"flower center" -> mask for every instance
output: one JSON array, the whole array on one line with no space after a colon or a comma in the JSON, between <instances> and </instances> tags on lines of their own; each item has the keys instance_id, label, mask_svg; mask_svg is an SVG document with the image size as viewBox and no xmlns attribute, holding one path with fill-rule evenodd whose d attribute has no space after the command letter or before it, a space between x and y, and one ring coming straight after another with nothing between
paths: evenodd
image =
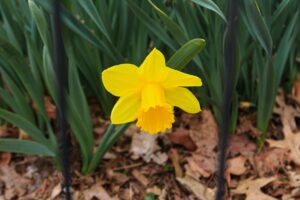
<instances>
[{"instance_id":1,"label":"flower center","mask_svg":"<svg viewBox=\"0 0 300 200\"><path fill-rule=\"evenodd\" d=\"M152 107L161 106L165 104L166 103L165 98L165 94L163 89L160 85L153 83L147 83L143 88L141 94L141 110L147 110Z\"/></svg>"},{"instance_id":2,"label":"flower center","mask_svg":"<svg viewBox=\"0 0 300 200\"><path fill-rule=\"evenodd\" d=\"M167 129L167 128L171 128L172 124L174 121L173 107L166 103L165 97L165 93L163 89L160 85L153 83L148 83L143 87L141 95L141 108L137 116L138 120L136 125L146 132L151 133L155 133L163 131Z\"/></svg>"},{"instance_id":3,"label":"flower center","mask_svg":"<svg viewBox=\"0 0 300 200\"><path fill-rule=\"evenodd\" d=\"M154 106L156 107L151 107L147 110L141 110L141 111L138 115L138 119L136 125L142 129L142 130L152 134L160 132L172 127L172 124L174 121L173 107L168 104L163 104L165 105Z\"/></svg>"}]
</instances>

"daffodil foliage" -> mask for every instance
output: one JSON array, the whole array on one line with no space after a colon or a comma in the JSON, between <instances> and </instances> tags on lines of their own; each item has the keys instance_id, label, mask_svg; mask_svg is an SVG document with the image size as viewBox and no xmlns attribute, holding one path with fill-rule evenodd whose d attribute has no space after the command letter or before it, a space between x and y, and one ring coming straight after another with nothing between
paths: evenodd
<instances>
[{"instance_id":1,"label":"daffodil foliage","mask_svg":"<svg viewBox=\"0 0 300 200\"><path fill-rule=\"evenodd\" d=\"M109 92L115 96L120 97L113 109L111 115L111 120L113 124L121 124L131 122L137 120L136 125L146 132L153 134L160 132L172 127L172 123L174 122L174 107L178 107L189 113L197 113L201 111L200 105L193 93L184 87L201 86L202 82L199 77L191 75L178 71L166 66L164 55L158 50L155 47L144 60L140 67L130 64L122 64L110 67L102 72L102 80L105 87Z\"/></svg>"}]
</instances>

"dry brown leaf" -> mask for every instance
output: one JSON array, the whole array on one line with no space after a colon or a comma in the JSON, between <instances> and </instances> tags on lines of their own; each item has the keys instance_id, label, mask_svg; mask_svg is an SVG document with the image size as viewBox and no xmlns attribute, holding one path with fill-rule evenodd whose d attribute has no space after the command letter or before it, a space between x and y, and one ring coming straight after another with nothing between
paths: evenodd
<instances>
[{"instance_id":1,"label":"dry brown leaf","mask_svg":"<svg viewBox=\"0 0 300 200\"><path fill-rule=\"evenodd\" d=\"M93 130L93 132L97 134L98 135L102 136L105 132L106 131L106 127L104 126L97 126L99 127L95 127Z\"/></svg>"},{"instance_id":2,"label":"dry brown leaf","mask_svg":"<svg viewBox=\"0 0 300 200\"><path fill-rule=\"evenodd\" d=\"M173 148L173 149L170 150L169 155L172 161L173 166L174 166L176 177L181 177L183 176L183 172L181 167L180 164L180 156L177 150Z\"/></svg>"},{"instance_id":3,"label":"dry brown leaf","mask_svg":"<svg viewBox=\"0 0 300 200\"><path fill-rule=\"evenodd\" d=\"M258 173L261 176L265 175L269 173L274 173L275 171L283 166L284 166L285 162L288 161L288 151L285 149L274 148L270 149L267 149L267 150L256 155L255 154L254 161L254 167L255 169Z\"/></svg>"},{"instance_id":4,"label":"dry brown leaf","mask_svg":"<svg viewBox=\"0 0 300 200\"><path fill-rule=\"evenodd\" d=\"M247 132L249 132L252 136L257 137L262 134L261 133L254 125L253 125L256 120L256 116L252 114L250 115L243 116L239 118L239 124L236 130L236 133L239 134L243 134Z\"/></svg>"},{"instance_id":5,"label":"dry brown leaf","mask_svg":"<svg viewBox=\"0 0 300 200\"><path fill-rule=\"evenodd\" d=\"M157 145L157 139L158 135L156 134L149 134L144 132L140 132L133 135L130 152L132 153L132 154L131 158L136 160L137 159L141 157L146 162L150 162L151 160L156 163L160 165L162 165L166 163L168 159L168 155L166 153L157 151L161 148Z\"/></svg>"},{"instance_id":6,"label":"dry brown leaf","mask_svg":"<svg viewBox=\"0 0 300 200\"><path fill-rule=\"evenodd\" d=\"M43 181L37 189L36 192L39 193L44 193L46 190L48 185L48 181L49 180L45 179Z\"/></svg>"},{"instance_id":7,"label":"dry brown leaf","mask_svg":"<svg viewBox=\"0 0 300 200\"><path fill-rule=\"evenodd\" d=\"M5 196L7 199L11 199L12 197L17 196L19 197L24 195L27 191L27 187L31 185L32 184L32 180L29 179L22 176L15 171L14 167L6 165L2 165L4 166L0 166L0 181L1 181L5 183Z\"/></svg>"},{"instance_id":8,"label":"dry brown leaf","mask_svg":"<svg viewBox=\"0 0 300 200\"><path fill-rule=\"evenodd\" d=\"M0 126L0 138L6 138L4 137L14 138L18 138L19 134L19 130L16 128L5 125L4 126Z\"/></svg>"},{"instance_id":9,"label":"dry brown leaf","mask_svg":"<svg viewBox=\"0 0 300 200\"><path fill-rule=\"evenodd\" d=\"M283 131L285 135L285 132L292 132L298 129L295 121L295 116L300 117L300 113L295 108L290 105L287 105L285 102L285 96L283 91L281 90L277 96L276 99L277 106L275 107L274 108L273 112L278 114L279 115L283 126Z\"/></svg>"},{"instance_id":10,"label":"dry brown leaf","mask_svg":"<svg viewBox=\"0 0 300 200\"><path fill-rule=\"evenodd\" d=\"M282 180L278 180L281 178L279 178L271 183L269 186L265 188L267 190L265 190L268 194L272 194L272 196L277 198L284 195L288 193L290 193L290 188L286 180L280 181Z\"/></svg>"},{"instance_id":11,"label":"dry brown leaf","mask_svg":"<svg viewBox=\"0 0 300 200\"><path fill-rule=\"evenodd\" d=\"M227 164L228 167L227 167L225 175L226 177L226 179L230 188L234 188L237 186L237 182L235 179L231 179L231 175L234 175L239 176L245 173L247 169L245 165L247 160L248 159L243 156L239 156L234 158L228 159Z\"/></svg>"},{"instance_id":12,"label":"dry brown leaf","mask_svg":"<svg viewBox=\"0 0 300 200\"><path fill-rule=\"evenodd\" d=\"M280 117L283 127L284 140L276 140L268 139L267 141L271 147L287 149L288 151L289 157L296 165L300 165L300 132L294 133L292 131L296 129L295 116L299 115L292 106L287 105L285 104L284 95L282 91L278 97L277 95L276 101L279 106L278 108L277 106L277 112L280 116Z\"/></svg>"},{"instance_id":13,"label":"dry brown leaf","mask_svg":"<svg viewBox=\"0 0 300 200\"><path fill-rule=\"evenodd\" d=\"M0 138L9 136L9 134L7 126L0 126Z\"/></svg>"},{"instance_id":14,"label":"dry brown leaf","mask_svg":"<svg viewBox=\"0 0 300 200\"><path fill-rule=\"evenodd\" d=\"M300 73L299 75L298 73L297 78L293 86L292 93L299 102L300 102Z\"/></svg>"},{"instance_id":15,"label":"dry brown leaf","mask_svg":"<svg viewBox=\"0 0 300 200\"><path fill-rule=\"evenodd\" d=\"M49 96L45 96L44 99L45 109L49 119L56 119L56 106L51 102L51 98Z\"/></svg>"},{"instance_id":16,"label":"dry brown leaf","mask_svg":"<svg viewBox=\"0 0 300 200\"><path fill-rule=\"evenodd\" d=\"M129 188L125 188L120 190L118 193L118 195L119 199L126 200L132 200L133 193L132 192L130 186Z\"/></svg>"},{"instance_id":17,"label":"dry brown leaf","mask_svg":"<svg viewBox=\"0 0 300 200\"><path fill-rule=\"evenodd\" d=\"M204 177L208 177L215 173L216 171L217 154L213 154L209 156L205 156L200 154L194 154L193 153L192 158L187 158L188 163L187 167L190 167L190 170L196 172L197 172Z\"/></svg>"},{"instance_id":18,"label":"dry brown leaf","mask_svg":"<svg viewBox=\"0 0 300 200\"><path fill-rule=\"evenodd\" d=\"M142 173L135 169L135 170L132 171L132 174L142 185L146 187L149 183L149 181Z\"/></svg>"},{"instance_id":19,"label":"dry brown leaf","mask_svg":"<svg viewBox=\"0 0 300 200\"><path fill-rule=\"evenodd\" d=\"M23 129L19 129L19 134L18 138L22 140L26 140L31 138L30 137Z\"/></svg>"},{"instance_id":20,"label":"dry brown leaf","mask_svg":"<svg viewBox=\"0 0 300 200\"><path fill-rule=\"evenodd\" d=\"M83 194L84 195L82 192L78 191L74 191L72 195L72 198L75 200L84 200ZM46 199L49 200L53 200L51 199Z\"/></svg>"},{"instance_id":21,"label":"dry brown leaf","mask_svg":"<svg viewBox=\"0 0 300 200\"><path fill-rule=\"evenodd\" d=\"M62 187L61 183L58 183L53 189L51 195L51 199L53 199L57 197L61 192L62 191Z\"/></svg>"},{"instance_id":22,"label":"dry brown leaf","mask_svg":"<svg viewBox=\"0 0 300 200\"><path fill-rule=\"evenodd\" d=\"M193 141L190 136L190 131L186 129L179 127L181 128L177 128L175 131L168 135L169 140L176 144L182 145L183 146L188 150L192 151L196 150L197 147Z\"/></svg>"},{"instance_id":23,"label":"dry brown leaf","mask_svg":"<svg viewBox=\"0 0 300 200\"><path fill-rule=\"evenodd\" d=\"M104 154L103 159L109 160L113 160L117 158L117 155L115 153L108 151Z\"/></svg>"},{"instance_id":24,"label":"dry brown leaf","mask_svg":"<svg viewBox=\"0 0 300 200\"><path fill-rule=\"evenodd\" d=\"M154 162L159 165L163 165L167 162L168 158L168 155L164 152L157 152L154 154L152 154L151 158L153 162Z\"/></svg>"},{"instance_id":25,"label":"dry brown leaf","mask_svg":"<svg viewBox=\"0 0 300 200\"><path fill-rule=\"evenodd\" d=\"M140 132L138 127L135 125L133 124L131 125L125 130L124 135L128 137L132 137L136 134Z\"/></svg>"},{"instance_id":26,"label":"dry brown leaf","mask_svg":"<svg viewBox=\"0 0 300 200\"><path fill-rule=\"evenodd\" d=\"M182 113L181 117L180 117L182 122L183 122L184 125L187 125L191 127L195 127L199 125L200 117L202 115L195 115L186 113Z\"/></svg>"},{"instance_id":27,"label":"dry brown leaf","mask_svg":"<svg viewBox=\"0 0 300 200\"><path fill-rule=\"evenodd\" d=\"M107 169L106 172L107 177L110 181L112 180L119 184L123 184L129 180L129 177L124 174L120 173L117 173L115 172L111 169Z\"/></svg>"},{"instance_id":28,"label":"dry brown leaf","mask_svg":"<svg viewBox=\"0 0 300 200\"><path fill-rule=\"evenodd\" d=\"M157 144L156 139L159 136L156 134L149 134L144 132L140 132L133 135L130 152L131 151L133 155L132 156L133 159L137 159L141 157L147 162L150 162L152 156L154 152L158 150L159 148Z\"/></svg>"},{"instance_id":29,"label":"dry brown leaf","mask_svg":"<svg viewBox=\"0 0 300 200\"><path fill-rule=\"evenodd\" d=\"M148 193L152 193L158 196L160 196L162 193L162 191L159 187L155 186L150 188L149 188L145 191Z\"/></svg>"},{"instance_id":30,"label":"dry brown leaf","mask_svg":"<svg viewBox=\"0 0 300 200\"><path fill-rule=\"evenodd\" d=\"M213 200L215 195L215 190L207 187L203 185L203 184L199 182L194 179L187 176L183 178L177 178L177 179L179 182L180 183L189 190L198 198L202 200Z\"/></svg>"},{"instance_id":31,"label":"dry brown leaf","mask_svg":"<svg viewBox=\"0 0 300 200\"><path fill-rule=\"evenodd\" d=\"M300 166L300 132L296 133L289 132L285 132L285 138L282 140L276 140L268 139L267 142L269 143L270 147L273 147L287 149L289 157L295 164Z\"/></svg>"},{"instance_id":32,"label":"dry brown leaf","mask_svg":"<svg viewBox=\"0 0 300 200\"><path fill-rule=\"evenodd\" d=\"M300 188L297 188L293 189L291 193L292 197L298 197L299 199L300 195Z\"/></svg>"},{"instance_id":33,"label":"dry brown leaf","mask_svg":"<svg viewBox=\"0 0 300 200\"><path fill-rule=\"evenodd\" d=\"M198 149L196 150L200 150L199 149L205 153L207 152L212 153L210 152L214 150L218 143L218 128L213 115L210 110L206 109L204 109L201 113L201 118L195 126L191 126L190 129L192 130L190 134L191 137L193 141L196 145Z\"/></svg>"},{"instance_id":34,"label":"dry brown leaf","mask_svg":"<svg viewBox=\"0 0 300 200\"><path fill-rule=\"evenodd\" d=\"M200 177L204 177L206 178L210 176L211 174L211 172L209 171L207 171L198 165L193 158L189 157L191 158L187 158L187 164L185 166L186 170L186 174L191 175L189 176L200 178Z\"/></svg>"},{"instance_id":35,"label":"dry brown leaf","mask_svg":"<svg viewBox=\"0 0 300 200\"><path fill-rule=\"evenodd\" d=\"M56 107L52 102L50 97L49 96L45 96L44 99L44 107L49 119L56 119ZM39 110L37 105L34 101L32 106L35 111L38 111Z\"/></svg>"},{"instance_id":36,"label":"dry brown leaf","mask_svg":"<svg viewBox=\"0 0 300 200\"><path fill-rule=\"evenodd\" d=\"M245 164L247 160L246 158L242 156L237 156L239 157L232 158L227 161L228 166L227 171L227 173L240 176L241 175L245 173L247 169L245 166Z\"/></svg>"},{"instance_id":37,"label":"dry brown leaf","mask_svg":"<svg viewBox=\"0 0 300 200\"><path fill-rule=\"evenodd\" d=\"M0 165L8 165L10 163L11 159L12 155L11 157L11 153L5 152L0 152Z\"/></svg>"},{"instance_id":38,"label":"dry brown leaf","mask_svg":"<svg viewBox=\"0 0 300 200\"><path fill-rule=\"evenodd\" d=\"M295 200L297 199L293 198L291 194L286 194L282 196L281 199L282 200Z\"/></svg>"},{"instance_id":39,"label":"dry brown leaf","mask_svg":"<svg viewBox=\"0 0 300 200\"><path fill-rule=\"evenodd\" d=\"M163 200L167 199L166 196L167 196L167 192L166 188L164 188L158 198L158 200ZM174 197L174 199L175 199L175 198Z\"/></svg>"},{"instance_id":40,"label":"dry brown leaf","mask_svg":"<svg viewBox=\"0 0 300 200\"><path fill-rule=\"evenodd\" d=\"M289 173L288 171L289 179L289 183L291 187L299 187L300 189L300 173L294 172L295 171L290 171Z\"/></svg>"},{"instance_id":41,"label":"dry brown leaf","mask_svg":"<svg viewBox=\"0 0 300 200\"><path fill-rule=\"evenodd\" d=\"M99 200L112 200L112 199L106 191L100 184L97 184L88 189L84 191L83 191L85 199L86 200L91 200L95 198L97 198Z\"/></svg>"},{"instance_id":42,"label":"dry brown leaf","mask_svg":"<svg viewBox=\"0 0 300 200\"><path fill-rule=\"evenodd\" d=\"M132 194L132 199L143 199L144 195L145 197L145 192L144 188L145 189L140 183L136 182L130 182L130 188L132 192L133 196Z\"/></svg>"},{"instance_id":43,"label":"dry brown leaf","mask_svg":"<svg viewBox=\"0 0 300 200\"><path fill-rule=\"evenodd\" d=\"M263 187L276 179L276 177L270 177L268 178L263 178L251 179L251 178L244 180L240 181L237 188L233 190L231 190L232 193L237 194L244 194L246 195L246 199L244 200L276 200L276 198L274 198L262 192L261 189Z\"/></svg>"},{"instance_id":44,"label":"dry brown leaf","mask_svg":"<svg viewBox=\"0 0 300 200\"><path fill-rule=\"evenodd\" d=\"M8 188L10 189L5 189L4 194L4 198L5 200L8 199L14 199L20 195L16 194L15 190L12 188ZM21 193L20 197L22 195Z\"/></svg>"},{"instance_id":45,"label":"dry brown leaf","mask_svg":"<svg viewBox=\"0 0 300 200\"><path fill-rule=\"evenodd\" d=\"M240 135L235 134L231 135L228 148L228 156L233 157L238 155L242 155L246 157L252 157L257 148L255 143L250 140L245 134L241 135Z\"/></svg>"},{"instance_id":46,"label":"dry brown leaf","mask_svg":"<svg viewBox=\"0 0 300 200\"><path fill-rule=\"evenodd\" d=\"M198 174L202 176L207 177L216 172L217 156L216 152L216 148L218 141L218 130L217 125L212 114L210 110L204 109L201 113L201 117L198 123L194 123L194 126L190 126L191 130L190 134L192 139L195 143L197 147L196 151L192 153L192 157L187 158L188 163L186 166L188 171Z\"/></svg>"}]
</instances>

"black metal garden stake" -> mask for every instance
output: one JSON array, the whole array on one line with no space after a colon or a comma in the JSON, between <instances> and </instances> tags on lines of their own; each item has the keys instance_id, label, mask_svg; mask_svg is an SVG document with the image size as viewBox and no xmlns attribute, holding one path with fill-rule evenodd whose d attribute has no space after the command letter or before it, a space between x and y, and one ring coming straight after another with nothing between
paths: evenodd
<instances>
[{"instance_id":1,"label":"black metal garden stake","mask_svg":"<svg viewBox=\"0 0 300 200\"><path fill-rule=\"evenodd\" d=\"M60 6L60 0L54 0L53 7L53 12L54 34L54 61L57 80L56 85L58 96L58 100L57 104L58 110L58 122L60 133L61 139L61 143L62 151L61 149L62 156L61 156L63 168L64 181L64 185L65 199L67 200L71 200L70 187L69 159L68 153L69 145L69 139L67 133L67 125L65 101L65 80L64 57L64 50L63 45L61 25Z\"/></svg>"},{"instance_id":2,"label":"black metal garden stake","mask_svg":"<svg viewBox=\"0 0 300 200\"><path fill-rule=\"evenodd\" d=\"M219 160L217 181L217 185L216 200L221 200L224 198L225 188L225 184L224 173L226 165L226 150L229 138L229 127L231 116L232 104L232 100L234 89L236 68L237 52L236 34L237 16L237 5L238 1L232 0L226 0L227 4L228 12L227 16L228 22L227 30L224 45L224 56L225 56L224 60L225 64L224 75L224 85L223 100L221 114L222 117L220 126L219 149Z\"/></svg>"}]
</instances>

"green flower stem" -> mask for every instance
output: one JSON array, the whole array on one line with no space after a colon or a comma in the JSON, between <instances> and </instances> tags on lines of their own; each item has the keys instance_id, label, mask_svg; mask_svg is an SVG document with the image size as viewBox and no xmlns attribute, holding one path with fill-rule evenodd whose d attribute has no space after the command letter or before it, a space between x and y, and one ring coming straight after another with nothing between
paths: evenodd
<instances>
[{"instance_id":1,"label":"green flower stem","mask_svg":"<svg viewBox=\"0 0 300 200\"><path fill-rule=\"evenodd\" d=\"M115 125L110 124L106 131L97 148L96 152L92 158L92 159L87 170L83 171L83 174L88 174L96 170L98 164L102 159L107 150L113 146L114 144L122 134L128 127L130 124L129 122L128 124L124 124L120 126L115 129Z\"/></svg>"}]
</instances>

